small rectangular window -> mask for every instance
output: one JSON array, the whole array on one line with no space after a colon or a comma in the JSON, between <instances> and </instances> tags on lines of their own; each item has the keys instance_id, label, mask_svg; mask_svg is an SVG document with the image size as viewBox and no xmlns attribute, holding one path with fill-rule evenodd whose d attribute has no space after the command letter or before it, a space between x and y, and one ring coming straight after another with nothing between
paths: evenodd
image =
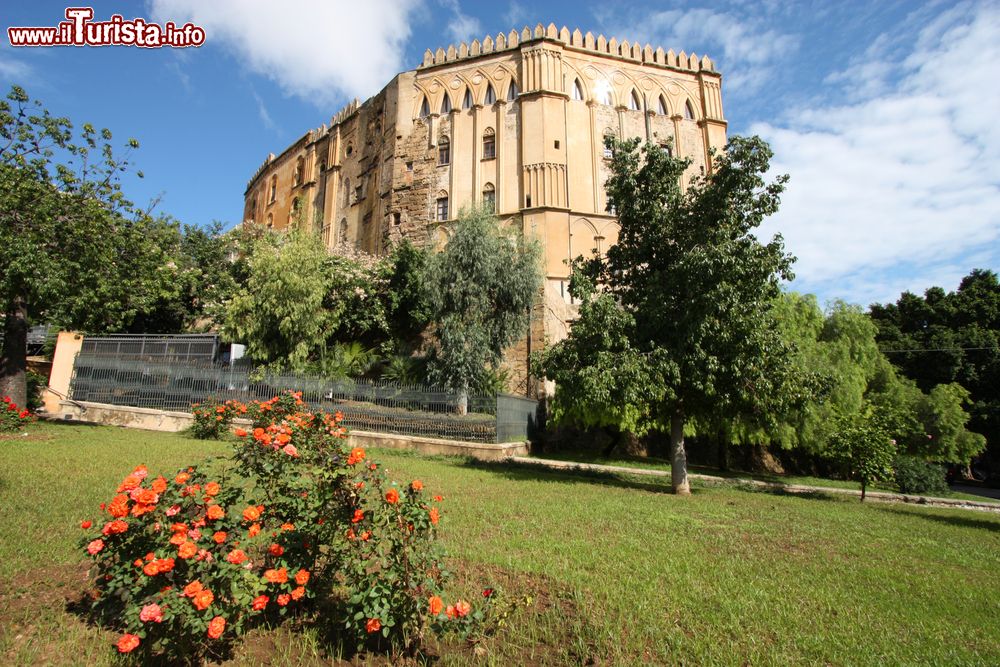
<instances>
[{"instance_id":1,"label":"small rectangular window","mask_svg":"<svg viewBox=\"0 0 1000 667\"><path fill-rule=\"evenodd\" d=\"M496 155L495 135L488 135L483 138L483 159L494 159Z\"/></svg>"},{"instance_id":2,"label":"small rectangular window","mask_svg":"<svg viewBox=\"0 0 1000 667\"><path fill-rule=\"evenodd\" d=\"M555 140L554 143L554 147L555 149L559 149L560 147L560 142L559 140Z\"/></svg>"},{"instance_id":3,"label":"small rectangular window","mask_svg":"<svg viewBox=\"0 0 1000 667\"><path fill-rule=\"evenodd\" d=\"M450 164L450 144L446 142L440 142L438 150L438 166Z\"/></svg>"},{"instance_id":4,"label":"small rectangular window","mask_svg":"<svg viewBox=\"0 0 1000 667\"><path fill-rule=\"evenodd\" d=\"M444 197L437 200L436 213L436 221L446 221L448 218L448 198Z\"/></svg>"},{"instance_id":5,"label":"small rectangular window","mask_svg":"<svg viewBox=\"0 0 1000 667\"><path fill-rule=\"evenodd\" d=\"M406 169L409 173L413 171L413 163L411 160L410 162L406 162Z\"/></svg>"},{"instance_id":6,"label":"small rectangular window","mask_svg":"<svg viewBox=\"0 0 1000 667\"><path fill-rule=\"evenodd\" d=\"M495 212L496 210L495 191L489 190L491 191L484 191L483 196L484 205L489 212Z\"/></svg>"}]
</instances>

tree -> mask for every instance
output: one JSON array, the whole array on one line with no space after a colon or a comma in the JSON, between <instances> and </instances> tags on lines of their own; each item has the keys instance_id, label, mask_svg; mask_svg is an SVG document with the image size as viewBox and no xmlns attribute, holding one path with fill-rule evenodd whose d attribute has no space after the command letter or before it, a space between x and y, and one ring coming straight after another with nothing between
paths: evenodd
<instances>
[{"instance_id":1,"label":"tree","mask_svg":"<svg viewBox=\"0 0 1000 667\"><path fill-rule=\"evenodd\" d=\"M620 227L618 243L610 248L605 259L590 261L587 270L635 321L629 340L664 385L650 398L654 419L670 425L673 492L690 494L684 439L684 426L690 418L709 423L719 414L738 415L747 420L766 420L794 396L783 342L774 325L773 306L782 279L790 279L793 258L785 253L780 235L764 245L753 234L764 218L776 211L787 176L764 182L772 152L760 138L732 138L706 177L695 177L685 191L679 182L690 162L671 157L658 146L649 143L639 152L639 141L608 141L612 149L611 175L606 183L609 210L617 211Z\"/></svg>"},{"instance_id":2,"label":"tree","mask_svg":"<svg viewBox=\"0 0 1000 667\"><path fill-rule=\"evenodd\" d=\"M84 124L78 134L68 118L54 117L15 85L0 106L0 308L3 314L4 340L0 363L0 392L9 395L19 404L25 404L26 334L30 322L47 322L63 326L97 331L116 330L128 322L149 302L148 271L157 265L159 255L147 235L151 219L135 211L120 191L119 175L131 167L128 153L139 146L134 139L128 141L124 158L113 151L111 131Z\"/></svg>"},{"instance_id":3,"label":"tree","mask_svg":"<svg viewBox=\"0 0 1000 667\"><path fill-rule=\"evenodd\" d=\"M458 411L464 414L467 410L469 388L482 379L488 368L500 364L503 351L526 333L531 306L541 285L540 248L536 243L526 241L522 236L509 237L500 231L498 220L488 206L464 208L459 214L449 243L442 252L429 258L426 285L428 302L437 343L431 370L434 378L459 393Z\"/></svg>"},{"instance_id":4,"label":"tree","mask_svg":"<svg viewBox=\"0 0 1000 667\"><path fill-rule=\"evenodd\" d=\"M861 502L865 500L867 487L875 482L890 479L893 474L893 461L896 454L896 441L891 439L883 423L869 414L862 418L842 422L836 430L831 443L832 457L846 467L849 476L859 481L861 486Z\"/></svg>"}]
</instances>

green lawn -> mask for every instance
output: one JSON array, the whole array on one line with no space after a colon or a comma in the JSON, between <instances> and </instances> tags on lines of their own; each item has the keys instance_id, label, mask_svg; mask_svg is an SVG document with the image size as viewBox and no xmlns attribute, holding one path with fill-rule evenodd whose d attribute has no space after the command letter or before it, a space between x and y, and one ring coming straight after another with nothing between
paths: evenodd
<instances>
[{"instance_id":1,"label":"green lawn","mask_svg":"<svg viewBox=\"0 0 1000 667\"><path fill-rule=\"evenodd\" d=\"M692 497L678 498L666 493L666 480L569 474L380 451L377 455L398 479L421 478L430 492L445 495L444 538L458 572L455 593L499 581L512 597L531 597L513 614L509 627L474 651L454 644L438 647L441 664L675 664L1000 665L1000 514L870 503L825 496L796 496L696 485ZM75 425L39 425L30 438L0 438L5 465L0 470L0 663L5 664L108 664L111 633L86 625L72 608L85 584L77 526L138 462L164 473L227 448L174 435ZM233 664L322 664L323 641L313 627L256 633L234 657Z\"/></svg>"},{"instance_id":2,"label":"green lawn","mask_svg":"<svg viewBox=\"0 0 1000 667\"><path fill-rule=\"evenodd\" d=\"M731 479L740 478L787 485L801 485L841 489L861 490L859 484L854 481L803 475L756 473L735 470L723 471L717 468L705 466L689 466L689 473L722 477ZM617 456L606 458L598 454L576 453L553 453L536 456L539 458L601 465L620 466L669 472L671 468L668 460L652 457L623 457ZM989 503L1000 503L998 499L954 491L941 494L930 494L939 497ZM869 488L875 491L899 492L893 483L876 483Z\"/></svg>"}]
</instances>

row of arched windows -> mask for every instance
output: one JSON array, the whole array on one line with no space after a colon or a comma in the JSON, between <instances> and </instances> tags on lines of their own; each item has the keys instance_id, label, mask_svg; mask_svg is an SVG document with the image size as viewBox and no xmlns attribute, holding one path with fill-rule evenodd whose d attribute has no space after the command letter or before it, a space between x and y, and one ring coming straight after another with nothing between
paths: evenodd
<instances>
[{"instance_id":1,"label":"row of arched windows","mask_svg":"<svg viewBox=\"0 0 1000 667\"><path fill-rule=\"evenodd\" d=\"M596 86L596 102L609 106L614 105L610 85ZM632 89L628 99L628 109L635 111L641 111L643 107L641 97L636 89ZM575 79L572 86L572 99L576 101L585 101L585 97L583 87L579 79ZM660 115L669 115L668 108L665 97L661 94L657 99L656 113ZM690 100L685 100L683 112L684 118L690 120L695 118L694 109Z\"/></svg>"},{"instance_id":2,"label":"row of arched windows","mask_svg":"<svg viewBox=\"0 0 1000 667\"><path fill-rule=\"evenodd\" d=\"M489 83L486 89L483 102L484 105L490 105L496 103L497 97L493 85ZM473 94L470 88L466 87L463 97L462 106L463 110L471 109L474 105L474 101ZM517 84L512 80L507 90L506 101L514 101L520 93ZM451 112L453 108L451 98L448 94L445 94L442 100L440 111L442 115ZM429 116L431 112L429 102L426 94L422 100L419 114L421 118Z\"/></svg>"},{"instance_id":3,"label":"row of arched windows","mask_svg":"<svg viewBox=\"0 0 1000 667\"><path fill-rule=\"evenodd\" d=\"M450 208L450 199L447 191L441 189L436 198L435 205L435 209L432 217L435 221L442 222L449 220ZM483 186L482 197L482 201L490 212L496 212L496 192L495 187L492 183L488 182Z\"/></svg>"},{"instance_id":4,"label":"row of arched windows","mask_svg":"<svg viewBox=\"0 0 1000 667\"><path fill-rule=\"evenodd\" d=\"M492 127L487 127L484 132L482 138L482 155L483 159L494 159L496 156L496 139L495 132ZM438 158L437 165L442 166L450 164L451 149L450 144L450 139L446 136L442 136L438 142Z\"/></svg>"}]
</instances>

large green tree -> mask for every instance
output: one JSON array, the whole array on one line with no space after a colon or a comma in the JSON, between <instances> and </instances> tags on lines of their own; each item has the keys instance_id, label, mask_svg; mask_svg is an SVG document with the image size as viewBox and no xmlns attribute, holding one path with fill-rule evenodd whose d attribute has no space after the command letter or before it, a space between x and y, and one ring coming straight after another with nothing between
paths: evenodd
<instances>
[{"instance_id":1,"label":"large green tree","mask_svg":"<svg viewBox=\"0 0 1000 667\"><path fill-rule=\"evenodd\" d=\"M939 287L931 287L921 297L906 291L894 304L871 305L870 314L878 327L877 340L891 362L907 377L915 381L924 392L930 392L938 385L957 383L968 391L970 417L968 429L985 436L993 459L1000 460L1000 282L994 271L976 269L963 279L955 292L947 292ZM944 394L938 394L939 404L947 403Z\"/></svg>"},{"instance_id":2,"label":"large green tree","mask_svg":"<svg viewBox=\"0 0 1000 667\"><path fill-rule=\"evenodd\" d=\"M762 139L735 137L715 159L711 173L680 186L690 161L674 158L653 143L640 149L638 139L624 142L608 140L612 148L611 175L606 183L609 209L617 213L620 229L617 243L609 249L606 258L591 260L585 270L628 316L625 328L630 350L644 356L648 371L642 376L654 420L670 427L673 492L690 493L683 431L690 420L713 424L720 415L738 416L747 421L766 420L793 397L795 384L789 373L786 347L774 324L773 307L782 280L791 278L792 257L785 253L780 236L761 244L754 233L765 217L775 212L787 177L765 181L772 152Z\"/></svg>"},{"instance_id":3,"label":"large green tree","mask_svg":"<svg viewBox=\"0 0 1000 667\"><path fill-rule=\"evenodd\" d=\"M454 224L450 240L443 251L429 258L426 282L427 297L437 345L432 362L433 377L459 394L458 412L463 413L467 410L469 389L480 381L489 368L499 365L504 350L526 334L532 305L541 285L540 249L537 243L527 241L521 234L509 235L501 231L496 216L488 206L463 208Z\"/></svg>"},{"instance_id":4,"label":"large green tree","mask_svg":"<svg viewBox=\"0 0 1000 667\"><path fill-rule=\"evenodd\" d=\"M97 331L118 330L147 305L151 297L149 273L163 262L163 255L150 240L149 230L155 226L148 216L134 210L120 191L119 176L130 168L129 152L139 144L129 139L123 154L114 152L111 132L85 124L77 132L68 118L55 117L15 85L0 105L0 312L3 316L4 340L0 363L0 391L25 404L26 331L32 321Z\"/></svg>"}]
</instances>

